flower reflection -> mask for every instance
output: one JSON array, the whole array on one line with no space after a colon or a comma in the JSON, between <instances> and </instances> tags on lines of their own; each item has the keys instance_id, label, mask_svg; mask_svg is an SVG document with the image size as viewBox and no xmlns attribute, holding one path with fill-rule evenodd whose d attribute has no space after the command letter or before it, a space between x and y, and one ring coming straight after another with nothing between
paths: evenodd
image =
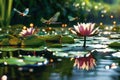
<instances>
[{"instance_id":1,"label":"flower reflection","mask_svg":"<svg viewBox=\"0 0 120 80\"><path fill-rule=\"evenodd\" d=\"M79 69L88 70L93 69L96 65L96 61L92 54L90 53L86 55L87 56L75 58L74 66L75 66Z\"/></svg>"},{"instance_id":2,"label":"flower reflection","mask_svg":"<svg viewBox=\"0 0 120 80\"><path fill-rule=\"evenodd\" d=\"M105 68L107 70L111 69L115 69L118 68L118 63L113 63L109 65L106 65Z\"/></svg>"},{"instance_id":3,"label":"flower reflection","mask_svg":"<svg viewBox=\"0 0 120 80\"><path fill-rule=\"evenodd\" d=\"M118 66L118 64L116 63L112 63L111 65L111 69L116 69Z\"/></svg>"}]
</instances>

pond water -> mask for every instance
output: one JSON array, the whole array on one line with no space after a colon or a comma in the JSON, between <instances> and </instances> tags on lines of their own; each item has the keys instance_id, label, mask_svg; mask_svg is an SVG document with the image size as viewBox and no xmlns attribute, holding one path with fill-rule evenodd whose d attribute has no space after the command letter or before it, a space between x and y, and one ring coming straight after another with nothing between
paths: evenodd
<instances>
[{"instance_id":1,"label":"pond water","mask_svg":"<svg viewBox=\"0 0 120 80\"><path fill-rule=\"evenodd\" d=\"M112 56L116 54L116 52L119 53L119 49L113 49L108 47L107 43L114 42L114 41L118 41L119 42L120 40L119 39L117 40L109 40L108 38L104 37L90 37L90 40L87 41L87 45L89 46L87 50L93 50L96 55L97 59L97 65L94 69L90 70L86 71L88 70L80 70L74 67L72 70L72 74L73 75L69 76L64 75L61 79L60 75L57 74L59 73L54 73L54 77L52 74L51 72L50 80L120 80L120 67L119 63L120 63L119 59L119 55L117 54L115 58L115 56ZM68 49L61 51L65 53L62 53L58 51L56 54L64 54L60 56L62 56L69 57L67 56L74 57L76 55L78 55L83 52L80 46L81 46L83 42L82 41L81 39L75 39L76 43L74 44L64 44L62 45L69 47L67 48Z\"/></svg>"},{"instance_id":2,"label":"pond water","mask_svg":"<svg viewBox=\"0 0 120 80\"><path fill-rule=\"evenodd\" d=\"M5 75L7 75L8 79L9 80L120 80L120 60L119 62L120 56L120 49L113 49L108 47L108 44L115 41L120 42L120 39L112 39L112 40L108 38L104 37L97 36L95 37L90 37L86 39L88 39L87 44L88 48L87 46L86 50L91 51L93 51L94 54L97 59L97 64L95 68L91 70L82 70L78 69L75 67L73 67L74 60L71 61L70 59L75 56L86 53L81 46L83 45L83 40L81 39L75 39L75 44L63 44L64 47L62 48L49 48L46 50L54 52L53 53L53 56L56 56L48 59L52 62L46 65L34 65L20 66L16 66L6 65L0 64L0 76ZM41 52L39 53L44 53L45 52ZM39 51L37 52L38 54L39 52ZM117 52L117 56L116 54Z\"/></svg>"}]
</instances>

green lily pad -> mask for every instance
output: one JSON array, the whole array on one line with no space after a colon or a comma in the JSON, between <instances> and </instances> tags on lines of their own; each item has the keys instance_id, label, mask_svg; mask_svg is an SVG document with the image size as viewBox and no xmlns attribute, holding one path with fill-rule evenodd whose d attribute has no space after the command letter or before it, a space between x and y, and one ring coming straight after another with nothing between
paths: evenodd
<instances>
[{"instance_id":1,"label":"green lily pad","mask_svg":"<svg viewBox=\"0 0 120 80\"><path fill-rule=\"evenodd\" d=\"M28 64L32 65L37 63L38 62L42 62L43 63L46 59L42 57L29 56L23 56L24 60L26 63L27 64Z\"/></svg>"},{"instance_id":2,"label":"green lily pad","mask_svg":"<svg viewBox=\"0 0 120 80\"><path fill-rule=\"evenodd\" d=\"M88 54L88 52L84 52L80 51L82 52L77 51L79 52L74 51L70 51L69 53L68 51L68 56L71 57L79 56L82 57L87 54Z\"/></svg>"},{"instance_id":3,"label":"green lily pad","mask_svg":"<svg viewBox=\"0 0 120 80\"><path fill-rule=\"evenodd\" d=\"M25 61L38 62L44 62L46 59L42 57L29 56L23 56L23 57Z\"/></svg>"},{"instance_id":4,"label":"green lily pad","mask_svg":"<svg viewBox=\"0 0 120 80\"><path fill-rule=\"evenodd\" d=\"M19 59L14 57L10 58L5 59L5 62L9 65L14 65L21 66L26 65L26 64L23 59Z\"/></svg>"},{"instance_id":5,"label":"green lily pad","mask_svg":"<svg viewBox=\"0 0 120 80\"><path fill-rule=\"evenodd\" d=\"M56 56L63 57L68 57L68 53L62 52L57 52L53 54Z\"/></svg>"},{"instance_id":6,"label":"green lily pad","mask_svg":"<svg viewBox=\"0 0 120 80\"><path fill-rule=\"evenodd\" d=\"M0 59L0 63L4 63L4 59Z\"/></svg>"},{"instance_id":7,"label":"green lily pad","mask_svg":"<svg viewBox=\"0 0 120 80\"><path fill-rule=\"evenodd\" d=\"M39 51L44 50L44 47L39 47L41 48L21 48L21 50L28 51Z\"/></svg>"},{"instance_id":8,"label":"green lily pad","mask_svg":"<svg viewBox=\"0 0 120 80\"><path fill-rule=\"evenodd\" d=\"M19 48L15 48L9 47L3 47L5 48L0 48L1 51L14 51L19 50Z\"/></svg>"}]
</instances>

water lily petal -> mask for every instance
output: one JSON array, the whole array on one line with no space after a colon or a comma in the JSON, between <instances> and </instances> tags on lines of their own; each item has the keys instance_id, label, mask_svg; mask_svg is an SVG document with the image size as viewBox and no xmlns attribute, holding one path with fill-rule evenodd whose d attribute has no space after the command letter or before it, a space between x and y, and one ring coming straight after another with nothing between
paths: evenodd
<instances>
[{"instance_id":1,"label":"water lily petal","mask_svg":"<svg viewBox=\"0 0 120 80\"><path fill-rule=\"evenodd\" d=\"M88 32L89 30L89 36L90 34L94 28L94 25L91 23L89 23Z\"/></svg>"},{"instance_id":2,"label":"water lily petal","mask_svg":"<svg viewBox=\"0 0 120 80\"><path fill-rule=\"evenodd\" d=\"M91 34L92 36L97 30L98 32L99 27L98 27L92 31Z\"/></svg>"},{"instance_id":3,"label":"water lily petal","mask_svg":"<svg viewBox=\"0 0 120 80\"><path fill-rule=\"evenodd\" d=\"M29 34L33 34L35 30L34 28L28 28L27 30Z\"/></svg>"},{"instance_id":4,"label":"water lily petal","mask_svg":"<svg viewBox=\"0 0 120 80\"><path fill-rule=\"evenodd\" d=\"M82 26L81 24L79 30L81 35L85 35L85 32L83 24Z\"/></svg>"},{"instance_id":5,"label":"water lily petal","mask_svg":"<svg viewBox=\"0 0 120 80\"><path fill-rule=\"evenodd\" d=\"M29 34L32 34L32 28L28 28L27 31Z\"/></svg>"},{"instance_id":6,"label":"water lily petal","mask_svg":"<svg viewBox=\"0 0 120 80\"><path fill-rule=\"evenodd\" d=\"M93 24L91 23L90 29L90 33L93 31L95 24L94 22Z\"/></svg>"},{"instance_id":7,"label":"water lily petal","mask_svg":"<svg viewBox=\"0 0 120 80\"><path fill-rule=\"evenodd\" d=\"M75 30L79 33L79 27L75 25L74 26Z\"/></svg>"},{"instance_id":8,"label":"water lily petal","mask_svg":"<svg viewBox=\"0 0 120 80\"><path fill-rule=\"evenodd\" d=\"M89 36L90 34L89 28L86 28L85 32L85 36Z\"/></svg>"},{"instance_id":9,"label":"water lily petal","mask_svg":"<svg viewBox=\"0 0 120 80\"><path fill-rule=\"evenodd\" d=\"M25 36L23 37L34 34L35 30L34 28L27 28L27 30L22 30L19 35L21 36Z\"/></svg>"},{"instance_id":10,"label":"water lily petal","mask_svg":"<svg viewBox=\"0 0 120 80\"><path fill-rule=\"evenodd\" d=\"M76 31L72 30L71 31L72 33L77 35Z\"/></svg>"}]
</instances>

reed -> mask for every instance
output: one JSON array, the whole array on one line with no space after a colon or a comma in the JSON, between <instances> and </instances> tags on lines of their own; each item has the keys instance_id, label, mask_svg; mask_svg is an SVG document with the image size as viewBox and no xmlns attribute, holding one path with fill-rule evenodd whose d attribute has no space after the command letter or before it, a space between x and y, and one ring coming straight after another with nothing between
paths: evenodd
<instances>
[{"instance_id":1,"label":"reed","mask_svg":"<svg viewBox=\"0 0 120 80\"><path fill-rule=\"evenodd\" d=\"M0 0L0 27L8 27L10 23L11 13L12 6L13 0Z\"/></svg>"}]
</instances>

